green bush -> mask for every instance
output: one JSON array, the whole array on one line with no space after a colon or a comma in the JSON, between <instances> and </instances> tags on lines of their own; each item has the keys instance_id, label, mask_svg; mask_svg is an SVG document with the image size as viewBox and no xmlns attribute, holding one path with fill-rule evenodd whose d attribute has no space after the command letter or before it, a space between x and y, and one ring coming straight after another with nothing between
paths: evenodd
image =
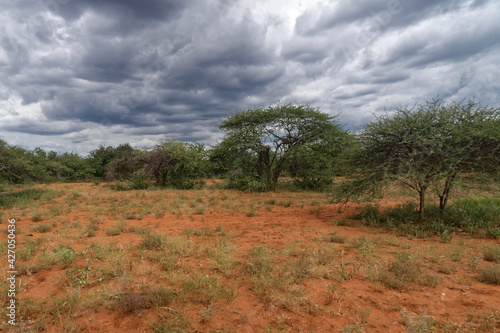
<instances>
[{"instance_id":1,"label":"green bush","mask_svg":"<svg viewBox=\"0 0 500 333\"><path fill-rule=\"evenodd\" d=\"M351 217L361 219L367 223L373 225L383 225L391 227L396 227L400 233L417 237L428 236L434 234L438 235L444 241L449 241L453 236L453 228L459 228L471 234L479 236L489 236L495 238L500 238L500 227L498 223L500 215L500 199L496 198L467 198L454 201L443 214L437 205L429 205L426 210L426 216L423 220L419 216L417 203L409 202L401 204L389 209L382 213L377 206L369 205L365 206L361 212Z\"/></svg>"},{"instance_id":2,"label":"green bush","mask_svg":"<svg viewBox=\"0 0 500 333\"><path fill-rule=\"evenodd\" d=\"M305 177L303 178L295 178L293 181L294 188L298 190L314 190L316 191L323 190L329 187L333 182L333 177L327 177L329 178L324 177L320 178Z\"/></svg>"},{"instance_id":3,"label":"green bush","mask_svg":"<svg viewBox=\"0 0 500 333\"><path fill-rule=\"evenodd\" d=\"M450 206L444 217L444 220L447 225L460 228L469 233L483 235L488 235L496 239L496 238L500 237L500 227L498 223L500 216L500 198L486 198L467 198L454 201Z\"/></svg>"},{"instance_id":4,"label":"green bush","mask_svg":"<svg viewBox=\"0 0 500 333\"><path fill-rule=\"evenodd\" d=\"M264 181L250 176L243 176L235 179L231 179L227 182L226 189L232 189L244 191L255 192L265 192L270 190L271 186Z\"/></svg>"}]
</instances>

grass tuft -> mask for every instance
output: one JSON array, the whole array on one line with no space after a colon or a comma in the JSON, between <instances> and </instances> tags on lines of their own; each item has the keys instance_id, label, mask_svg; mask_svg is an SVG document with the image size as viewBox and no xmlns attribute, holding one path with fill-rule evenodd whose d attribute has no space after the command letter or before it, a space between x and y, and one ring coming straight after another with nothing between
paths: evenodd
<instances>
[{"instance_id":1,"label":"grass tuft","mask_svg":"<svg viewBox=\"0 0 500 333\"><path fill-rule=\"evenodd\" d=\"M395 289L400 290L406 289L410 283L413 283L417 281L421 273L418 267L414 263L408 262L396 261L390 265L388 270L382 272L380 276L380 280L386 285L391 288Z\"/></svg>"},{"instance_id":2,"label":"grass tuft","mask_svg":"<svg viewBox=\"0 0 500 333\"><path fill-rule=\"evenodd\" d=\"M490 246L483 248L482 253L483 251L483 256L484 260L492 262L500 263L500 245L495 245L497 246Z\"/></svg>"},{"instance_id":3,"label":"grass tuft","mask_svg":"<svg viewBox=\"0 0 500 333\"><path fill-rule=\"evenodd\" d=\"M52 226L50 224L44 223L40 223L42 224L39 224L31 226L31 229L36 232L45 233L49 232L52 230Z\"/></svg>"},{"instance_id":4,"label":"grass tuft","mask_svg":"<svg viewBox=\"0 0 500 333\"><path fill-rule=\"evenodd\" d=\"M153 233L148 233L144 235L143 234L143 239L139 246L139 248L150 250L157 249L161 249L167 242L167 240L165 236Z\"/></svg>"},{"instance_id":5,"label":"grass tuft","mask_svg":"<svg viewBox=\"0 0 500 333\"><path fill-rule=\"evenodd\" d=\"M500 265L491 265L489 266L483 267L480 271L480 281L484 283L500 285Z\"/></svg>"},{"instance_id":6,"label":"grass tuft","mask_svg":"<svg viewBox=\"0 0 500 333\"><path fill-rule=\"evenodd\" d=\"M124 293L126 294L119 295L118 298L118 306L121 311L125 313L130 312L135 312L144 309L146 306L145 298L144 295L136 293Z\"/></svg>"},{"instance_id":7,"label":"grass tuft","mask_svg":"<svg viewBox=\"0 0 500 333\"><path fill-rule=\"evenodd\" d=\"M348 242L348 238L345 236L338 235L335 231L334 233L330 233L325 237L328 242L344 244Z\"/></svg>"}]
</instances>

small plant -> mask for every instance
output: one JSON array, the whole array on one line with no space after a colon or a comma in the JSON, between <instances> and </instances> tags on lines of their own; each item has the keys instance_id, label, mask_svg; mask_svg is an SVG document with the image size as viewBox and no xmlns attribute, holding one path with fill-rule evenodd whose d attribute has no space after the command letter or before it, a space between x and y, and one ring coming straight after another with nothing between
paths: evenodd
<instances>
[{"instance_id":1,"label":"small plant","mask_svg":"<svg viewBox=\"0 0 500 333\"><path fill-rule=\"evenodd\" d=\"M328 284L326 293L324 294L325 298L325 301L326 305L330 305L334 300L337 296L338 298L337 290L338 288L336 284L331 282L331 283Z\"/></svg>"},{"instance_id":2,"label":"small plant","mask_svg":"<svg viewBox=\"0 0 500 333\"><path fill-rule=\"evenodd\" d=\"M444 263L440 265L439 264L438 271L440 273L447 274L451 274L456 272L457 270L457 266L454 264L450 264Z\"/></svg>"},{"instance_id":3,"label":"small plant","mask_svg":"<svg viewBox=\"0 0 500 333\"><path fill-rule=\"evenodd\" d=\"M63 315L70 313L81 303L81 298L78 290L65 295L58 297L55 295L51 295L52 300L52 304L48 307L48 313L54 316L57 321L60 321Z\"/></svg>"},{"instance_id":4,"label":"small plant","mask_svg":"<svg viewBox=\"0 0 500 333\"><path fill-rule=\"evenodd\" d=\"M322 209L322 207L318 205L319 206L314 206L309 209L309 213L312 215L318 216L319 217L321 213Z\"/></svg>"},{"instance_id":5,"label":"small plant","mask_svg":"<svg viewBox=\"0 0 500 333\"><path fill-rule=\"evenodd\" d=\"M205 226L200 229L194 229L193 233L195 236L202 237L207 237L211 235L212 233L211 229L207 226Z\"/></svg>"},{"instance_id":6,"label":"small plant","mask_svg":"<svg viewBox=\"0 0 500 333\"><path fill-rule=\"evenodd\" d=\"M93 221L89 224L88 224L82 234L82 237L94 237L97 230L99 230L99 227L96 221Z\"/></svg>"},{"instance_id":7,"label":"small plant","mask_svg":"<svg viewBox=\"0 0 500 333\"><path fill-rule=\"evenodd\" d=\"M106 229L106 234L110 236L114 236L118 235L123 231L125 230L126 226L126 222L122 220L123 221L120 221L114 226L110 228Z\"/></svg>"},{"instance_id":8,"label":"small plant","mask_svg":"<svg viewBox=\"0 0 500 333\"><path fill-rule=\"evenodd\" d=\"M265 203L266 204L271 205L275 205L276 203L276 199L274 198L270 198L266 200Z\"/></svg>"},{"instance_id":9,"label":"small plant","mask_svg":"<svg viewBox=\"0 0 500 333\"><path fill-rule=\"evenodd\" d=\"M41 212L34 212L31 217L31 220L34 222L38 222L43 220L43 214L42 216Z\"/></svg>"},{"instance_id":10,"label":"small plant","mask_svg":"<svg viewBox=\"0 0 500 333\"><path fill-rule=\"evenodd\" d=\"M339 221L332 221L333 224L337 226L349 226L348 219L345 217L344 217Z\"/></svg>"},{"instance_id":11,"label":"small plant","mask_svg":"<svg viewBox=\"0 0 500 333\"><path fill-rule=\"evenodd\" d=\"M178 260L178 259L170 255L166 254L162 252L156 252L152 254L151 253L150 259L158 263L164 271L169 272L171 272L175 270Z\"/></svg>"},{"instance_id":12,"label":"small plant","mask_svg":"<svg viewBox=\"0 0 500 333\"><path fill-rule=\"evenodd\" d=\"M257 213L257 208L253 206L250 206L248 211L246 212L246 216L249 217L253 217L257 216L256 211Z\"/></svg>"},{"instance_id":13,"label":"small plant","mask_svg":"<svg viewBox=\"0 0 500 333\"><path fill-rule=\"evenodd\" d=\"M167 239L162 235L152 233L148 233L144 235L143 234L143 239L139 247L143 249L151 250L156 249L160 249L167 243Z\"/></svg>"},{"instance_id":14,"label":"small plant","mask_svg":"<svg viewBox=\"0 0 500 333\"><path fill-rule=\"evenodd\" d=\"M485 261L500 263L500 245L495 245L497 246L488 246L484 248L483 247L482 253L483 251L483 257Z\"/></svg>"},{"instance_id":15,"label":"small plant","mask_svg":"<svg viewBox=\"0 0 500 333\"><path fill-rule=\"evenodd\" d=\"M83 287L85 287L101 281L103 280L104 275L103 273L99 276L92 272L92 262L89 260L86 266L81 269L78 265L74 271L66 270L66 274L70 279L73 285ZM96 278L92 281L90 281L91 276L92 277Z\"/></svg>"},{"instance_id":16,"label":"small plant","mask_svg":"<svg viewBox=\"0 0 500 333\"><path fill-rule=\"evenodd\" d=\"M334 259L336 252L335 246L326 246L318 248L316 255L316 261L318 265L326 266L331 264L334 260Z\"/></svg>"},{"instance_id":17,"label":"small plant","mask_svg":"<svg viewBox=\"0 0 500 333\"><path fill-rule=\"evenodd\" d=\"M440 276L431 274L424 274L421 278L419 282L421 285L429 287L434 287L439 283L441 279Z\"/></svg>"},{"instance_id":18,"label":"small plant","mask_svg":"<svg viewBox=\"0 0 500 333\"><path fill-rule=\"evenodd\" d=\"M435 318L428 315L424 313L421 317L414 313L408 313L406 309L402 308L400 312L404 322L405 327L405 331L411 333L426 333L435 331L434 327L436 322Z\"/></svg>"},{"instance_id":19,"label":"small plant","mask_svg":"<svg viewBox=\"0 0 500 333\"><path fill-rule=\"evenodd\" d=\"M337 232L333 232L335 233L330 233L326 236L326 240L329 242L336 243L344 244L348 242L348 238L345 236L338 235Z\"/></svg>"},{"instance_id":20,"label":"small plant","mask_svg":"<svg viewBox=\"0 0 500 333\"><path fill-rule=\"evenodd\" d=\"M214 307L214 304L212 302L211 304L201 310L200 311L199 313L201 318L201 322L204 323L209 321L216 313L213 307Z\"/></svg>"},{"instance_id":21,"label":"small plant","mask_svg":"<svg viewBox=\"0 0 500 333\"><path fill-rule=\"evenodd\" d=\"M390 265L389 270L381 273L381 281L389 287L394 289L401 290L406 288L409 283L416 282L421 274L418 266L413 263L408 262L396 261Z\"/></svg>"},{"instance_id":22,"label":"small plant","mask_svg":"<svg viewBox=\"0 0 500 333\"><path fill-rule=\"evenodd\" d=\"M345 263L344 260L344 250L342 250L341 253L341 261L340 266L338 271L339 275L339 277L343 280L348 280L352 278L356 273L359 267L359 264L355 262L353 263ZM348 264L351 264L352 267L350 271L347 268Z\"/></svg>"},{"instance_id":23,"label":"small plant","mask_svg":"<svg viewBox=\"0 0 500 333\"><path fill-rule=\"evenodd\" d=\"M292 265L292 274L295 283L299 284L305 279L309 277L310 277L312 268L312 261L311 257L306 255L301 255Z\"/></svg>"},{"instance_id":24,"label":"small plant","mask_svg":"<svg viewBox=\"0 0 500 333\"><path fill-rule=\"evenodd\" d=\"M135 312L143 309L146 307L145 296L141 294L137 293L127 293L119 295L118 294L117 302L118 300L118 305L121 311L125 313L130 312Z\"/></svg>"},{"instance_id":25,"label":"small plant","mask_svg":"<svg viewBox=\"0 0 500 333\"><path fill-rule=\"evenodd\" d=\"M146 293L148 300L153 306L158 307L163 307L168 305L175 301L176 297L177 297L178 293L171 289L166 288L163 286L162 286L146 291Z\"/></svg>"},{"instance_id":26,"label":"small plant","mask_svg":"<svg viewBox=\"0 0 500 333\"><path fill-rule=\"evenodd\" d=\"M363 333L365 332L364 327L361 323L357 323L353 324L346 324L346 325L341 331L340 329L340 333Z\"/></svg>"},{"instance_id":27,"label":"small plant","mask_svg":"<svg viewBox=\"0 0 500 333\"><path fill-rule=\"evenodd\" d=\"M71 279L73 284L75 285L84 286L88 284L88 280L91 270L91 262L90 260L85 268L83 268L80 272L80 268L78 265L76 268L76 273L73 272L69 270L66 271L66 275Z\"/></svg>"},{"instance_id":28,"label":"small plant","mask_svg":"<svg viewBox=\"0 0 500 333\"><path fill-rule=\"evenodd\" d=\"M480 281L484 283L500 285L500 265L489 265L491 266L486 266L481 269L480 272L480 278L479 276Z\"/></svg>"},{"instance_id":29,"label":"small plant","mask_svg":"<svg viewBox=\"0 0 500 333\"><path fill-rule=\"evenodd\" d=\"M288 201L281 201L277 204L280 206L287 208L291 206L293 202L290 200L286 200Z\"/></svg>"},{"instance_id":30,"label":"small plant","mask_svg":"<svg viewBox=\"0 0 500 333\"><path fill-rule=\"evenodd\" d=\"M184 317L184 315L175 311L174 313L171 313L164 317L162 317L155 322L151 328L154 333L180 333L187 332L189 328L192 328L191 321L189 318Z\"/></svg>"},{"instance_id":31,"label":"small plant","mask_svg":"<svg viewBox=\"0 0 500 333\"><path fill-rule=\"evenodd\" d=\"M40 270L43 266L41 263L20 264L16 263L16 271L17 271L16 275L18 276L27 275L31 275L35 273Z\"/></svg>"},{"instance_id":32,"label":"small plant","mask_svg":"<svg viewBox=\"0 0 500 333\"><path fill-rule=\"evenodd\" d=\"M26 242L17 252L18 255L21 260L27 260L27 259L32 257L40 248L43 241L40 237L36 239L32 240L31 239Z\"/></svg>"},{"instance_id":33,"label":"small plant","mask_svg":"<svg viewBox=\"0 0 500 333\"><path fill-rule=\"evenodd\" d=\"M362 236L357 239L352 240L354 241L352 246L360 251L364 258L369 258L373 257L378 247L378 239L376 238L370 238L370 239L364 236Z\"/></svg>"},{"instance_id":34,"label":"small plant","mask_svg":"<svg viewBox=\"0 0 500 333\"><path fill-rule=\"evenodd\" d=\"M226 231L223 225L218 225L215 227L215 231L221 236L225 236L226 235Z\"/></svg>"},{"instance_id":35,"label":"small plant","mask_svg":"<svg viewBox=\"0 0 500 333\"><path fill-rule=\"evenodd\" d=\"M237 264L237 260L234 255L237 249L232 243L228 242L220 241L217 245L214 250L213 257L213 262L214 268L220 271L229 276L231 274L233 267Z\"/></svg>"},{"instance_id":36,"label":"small plant","mask_svg":"<svg viewBox=\"0 0 500 333\"><path fill-rule=\"evenodd\" d=\"M183 295L188 297L189 300L195 302L207 305L211 304L215 299L216 297L233 298L235 297L233 288L228 288L220 283L220 279L216 276L205 275L203 274L190 276L183 282L181 287Z\"/></svg>"},{"instance_id":37,"label":"small plant","mask_svg":"<svg viewBox=\"0 0 500 333\"><path fill-rule=\"evenodd\" d=\"M247 266L247 272L251 275L256 276L268 274L272 271L272 261L265 247L261 245L258 245L253 248L250 253L250 260Z\"/></svg>"},{"instance_id":38,"label":"small plant","mask_svg":"<svg viewBox=\"0 0 500 333\"><path fill-rule=\"evenodd\" d=\"M54 249L53 258L53 262L55 263L59 263L64 267L62 268L66 268L76 259L77 255L75 251L72 247L65 245L59 245L58 248Z\"/></svg>"},{"instance_id":39,"label":"small plant","mask_svg":"<svg viewBox=\"0 0 500 333\"><path fill-rule=\"evenodd\" d=\"M44 223L40 223L42 224L33 225L31 228L33 231L43 233L49 232L52 230L52 226L50 224Z\"/></svg>"}]
</instances>

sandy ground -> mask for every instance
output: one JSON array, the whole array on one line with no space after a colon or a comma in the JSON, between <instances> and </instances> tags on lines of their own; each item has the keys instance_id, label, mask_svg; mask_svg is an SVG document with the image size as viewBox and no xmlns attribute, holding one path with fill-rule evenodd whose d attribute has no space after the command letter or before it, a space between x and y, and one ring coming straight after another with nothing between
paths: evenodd
<instances>
[{"instance_id":1,"label":"sandy ground","mask_svg":"<svg viewBox=\"0 0 500 333\"><path fill-rule=\"evenodd\" d=\"M4 209L1 228L6 229L6 219L15 217L21 232L17 237L17 252L41 238L40 247L23 260L18 255L17 264L24 266L52 258L61 244L69 246L78 254L68 266L56 261L18 276L18 326L12 331L81 332L151 332L154 328L168 332L182 332L431 332L493 332L500 329L500 286L481 283L478 279L479 268L493 264L482 260L483 247L499 244L498 240L471 237L458 231L449 243L435 236L423 239L396 236L391 230L366 226L350 217L362 208L353 205L341 211L323 193L277 193L255 194L218 190L210 187L196 191L117 192L91 184L55 184L42 187L65 191L62 196L29 207ZM404 257L419 269L420 279L401 289L390 287L379 277L399 257ZM181 244L169 271L162 268L160 257L172 255L161 249L145 249L141 247L144 237L140 228L149 228L155 234L164 236L168 242ZM252 264L252 251L257 245L265 248L272 261L273 272L266 281L278 285L259 288L259 277L248 272ZM170 303L155 306L146 299L145 292L160 285L175 291L177 296ZM194 277L215 283L221 290L209 297L204 292L214 287L203 283L199 291L188 291L186 281ZM84 283L77 284L67 271L79 274L90 260L94 268ZM141 305L130 308L123 305L123 295L137 295ZM91 244L107 245L116 254L98 256ZM227 269L222 269L216 248L227 249L221 253L231 259ZM93 221L99 226L93 237L86 237L84 228ZM121 221L124 228L118 235L112 236L107 231ZM38 232L32 227L43 223L53 226L49 232ZM404 199L392 198L378 202L381 206L394 204ZM319 252L332 254L321 263L314 260ZM12 328L4 317L0 327L6 331ZM331 242L331 234L344 238L345 242ZM42 221L32 221L34 212L42 214ZM7 297L2 295L2 309L6 308ZM303 270L302 276L293 278L298 268ZM424 282L429 275L434 282Z\"/></svg>"}]
</instances>

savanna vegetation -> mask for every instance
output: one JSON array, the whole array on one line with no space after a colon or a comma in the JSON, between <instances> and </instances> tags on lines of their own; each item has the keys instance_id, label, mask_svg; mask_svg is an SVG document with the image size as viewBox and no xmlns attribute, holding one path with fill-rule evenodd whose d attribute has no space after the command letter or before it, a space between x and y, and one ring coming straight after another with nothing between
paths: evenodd
<instances>
[{"instance_id":1,"label":"savanna vegetation","mask_svg":"<svg viewBox=\"0 0 500 333\"><path fill-rule=\"evenodd\" d=\"M46 152L40 148L29 151L0 140L0 229L7 235L7 219L16 219L16 280L18 329L23 332L245 332L493 332L500 329L500 205L499 194L500 136L500 108L483 107L474 101L448 104L435 100L386 113L355 132L346 131L336 118L306 105L280 104L238 112L220 122L223 138L213 146L171 140L160 142L149 149L137 149L128 144L96 148L84 157L71 153ZM5 319L9 285L3 278L0 298L2 315ZM0 241L1 253L7 253L7 241ZM0 322L0 329L10 329L5 321Z\"/></svg>"}]
</instances>

